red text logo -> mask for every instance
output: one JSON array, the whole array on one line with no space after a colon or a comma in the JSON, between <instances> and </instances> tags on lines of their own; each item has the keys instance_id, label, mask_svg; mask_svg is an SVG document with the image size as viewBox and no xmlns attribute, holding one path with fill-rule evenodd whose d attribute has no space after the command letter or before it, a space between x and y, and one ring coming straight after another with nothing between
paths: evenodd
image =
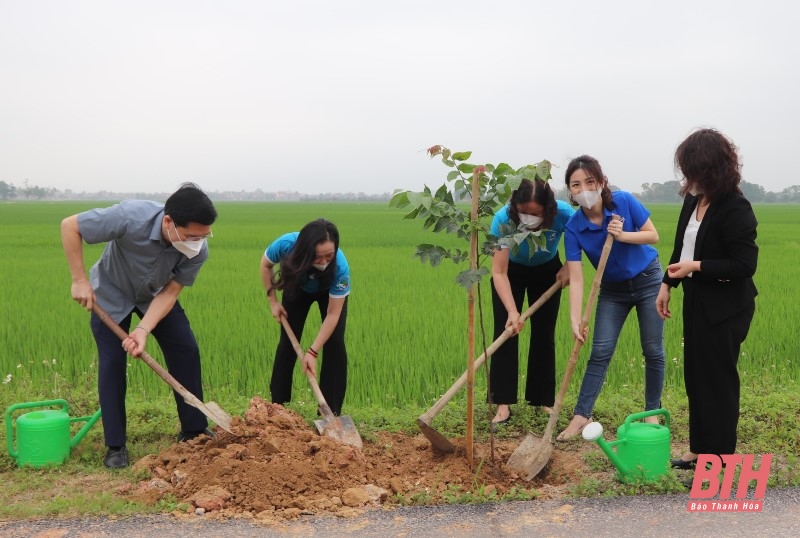
<instances>
[{"instance_id":1,"label":"red text logo","mask_svg":"<svg viewBox=\"0 0 800 538\"><path fill-rule=\"evenodd\" d=\"M761 456L761 464L758 469L754 469L753 464L755 458L753 454L736 454L719 456L710 454L699 454L697 461L687 511L694 512L727 511L747 512L751 511L758 512L762 510L773 454L765 454ZM731 497L736 468L741 465L735 499ZM747 499L749 483L752 479L756 481L755 491L752 499ZM721 482L718 475L722 472L723 461L725 465ZM704 482L708 482L708 488L703 490Z\"/></svg>"}]
</instances>

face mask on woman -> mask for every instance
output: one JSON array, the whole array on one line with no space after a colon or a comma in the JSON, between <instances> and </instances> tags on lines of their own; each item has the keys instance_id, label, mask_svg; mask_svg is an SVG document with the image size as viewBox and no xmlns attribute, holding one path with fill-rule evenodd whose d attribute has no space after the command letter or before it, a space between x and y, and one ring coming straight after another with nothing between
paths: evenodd
<instances>
[{"instance_id":1,"label":"face mask on woman","mask_svg":"<svg viewBox=\"0 0 800 538\"><path fill-rule=\"evenodd\" d=\"M585 190L581 192L572 196L573 199L578 205L587 209L591 209L600 199L601 195L600 191L589 191Z\"/></svg>"},{"instance_id":2,"label":"face mask on woman","mask_svg":"<svg viewBox=\"0 0 800 538\"><path fill-rule=\"evenodd\" d=\"M324 271L327 267L329 264L330 263L326 263L324 264L312 264L312 266L316 269L320 271Z\"/></svg>"},{"instance_id":3,"label":"face mask on woman","mask_svg":"<svg viewBox=\"0 0 800 538\"><path fill-rule=\"evenodd\" d=\"M519 218L522 224L530 229L534 229L541 225L544 219L542 217L520 213L519 214Z\"/></svg>"}]
</instances>

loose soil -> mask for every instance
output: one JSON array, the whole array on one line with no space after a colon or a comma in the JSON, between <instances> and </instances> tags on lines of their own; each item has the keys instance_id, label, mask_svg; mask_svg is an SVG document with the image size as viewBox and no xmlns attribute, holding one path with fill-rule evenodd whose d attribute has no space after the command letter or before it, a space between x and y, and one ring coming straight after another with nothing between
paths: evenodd
<instances>
[{"instance_id":1,"label":"loose soil","mask_svg":"<svg viewBox=\"0 0 800 538\"><path fill-rule=\"evenodd\" d=\"M438 504L467 493L503 496L513 490L536 490L537 499L562 498L567 486L580 481L588 470L580 450L555 450L547 469L530 483L504 465L520 440L495 440L493 461L488 443L474 443L474 469L470 469L464 451L464 439L451 439L457 450L454 454L437 454L424 436L383 432L376 434L377 439L365 440L362 451L326 435L320 435L296 412L254 396L243 418L234 418L231 433L218 429L216 437L201 436L188 442L173 445L160 454L146 456L133 467L148 472L150 479L124 486L117 492L141 502L154 503L168 496L189 506L187 513L221 517L246 517L273 521L309 514L353 515L366 506L410 503Z\"/></svg>"}]
</instances>

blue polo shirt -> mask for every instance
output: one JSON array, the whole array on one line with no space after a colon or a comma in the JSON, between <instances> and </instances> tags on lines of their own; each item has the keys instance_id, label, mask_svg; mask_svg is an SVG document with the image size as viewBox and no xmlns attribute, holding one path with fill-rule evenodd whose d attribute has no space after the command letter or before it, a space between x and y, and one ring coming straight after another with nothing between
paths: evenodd
<instances>
[{"instance_id":1,"label":"blue polo shirt","mask_svg":"<svg viewBox=\"0 0 800 538\"><path fill-rule=\"evenodd\" d=\"M83 240L90 244L107 242L103 254L90 270L90 280L98 302L116 322L121 322L135 307L145 313L152 300L169 281L173 280L183 286L192 286L201 267L208 257L208 249L205 241L199 254L191 260L163 239L161 228L164 212L164 204L143 200L128 200L107 208L93 209L77 215L78 228Z\"/></svg>"},{"instance_id":2,"label":"blue polo shirt","mask_svg":"<svg viewBox=\"0 0 800 538\"><path fill-rule=\"evenodd\" d=\"M553 259L557 254L558 245L569 219L576 210L566 202L557 199L557 213L550 229L541 231L546 241L545 249L537 249L530 257L530 247L528 241L523 242L516 253L509 251L509 260L515 263L528 266L540 265ZM517 225L509 219L509 206L505 205L493 217L490 233L499 238L498 245L501 249L510 248L504 238L514 234L517 229Z\"/></svg>"},{"instance_id":3,"label":"blue polo shirt","mask_svg":"<svg viewBox=\"0 0 800 538\"><path fill-rule=\"evenodd\" d=\"M344 254L341 249L337 249L336 254L336 273L329 289L329 296L335 298L345 298L350 292L350 279L349 266ZM279 264L281 260L286 258L293 248L299 235L299 232L291 232L281 236L268 246L265 252L266 258L273 264ZM304 275L301 279L301 289L306 292L311 294L320 292L319 282L315 277L316 273L312 272L308 275Z\"/></svg>"},{"instance_id":4,"label":"blue polo shirt","mask_svg":"<svg viewBox=\"0 0 800 538\"><path fill-rule=\"evenodd\" d=\"M589 221L582 210L577 210L567 223L564 238L566 261L581 261L581 252L585 252L592 265L596 268L598 264L603 245L607 235L607 228L613 214L624 217L623 231L638 232L650 216L649 210L630 193L622 191L616 191L611 194L615 205L614 211L603 208L603 219L602 226L597 226ZM631 279L645 269L658 255L657 250L651 245L630 244L614 241L602 280L604 282L613 283Z\"/></svg>"}]
</instances>

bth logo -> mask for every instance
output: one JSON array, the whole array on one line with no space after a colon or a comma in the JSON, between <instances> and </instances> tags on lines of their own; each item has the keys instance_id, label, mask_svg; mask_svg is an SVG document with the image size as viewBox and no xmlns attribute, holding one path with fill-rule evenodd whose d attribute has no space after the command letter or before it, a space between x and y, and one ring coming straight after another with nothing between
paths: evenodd
<instances>
[{"instance_id":1,"label":"bth logo","mask_svg":"<svg viewBox=\"0 0 800 538\"><path fill-rule=\"evenodd\" d=\"M765 454L761 456L761 464L757 470L753 468L754 454L736 454L719 456L710 454L699 454L697 461L687 511L694 512L728 511L749 512L758 512L762 510L773 454ZM735 501L730 498L736 469L740 464L741 468ZM750 480L756 480L756 485L753 499L746 499ZM721 483L719 477L724 461L725 465L723 477ZM704 481L709 481L709 489L703 489ZM712 500L719 493L718 499Z\"/></svg>"}]
</instances>

